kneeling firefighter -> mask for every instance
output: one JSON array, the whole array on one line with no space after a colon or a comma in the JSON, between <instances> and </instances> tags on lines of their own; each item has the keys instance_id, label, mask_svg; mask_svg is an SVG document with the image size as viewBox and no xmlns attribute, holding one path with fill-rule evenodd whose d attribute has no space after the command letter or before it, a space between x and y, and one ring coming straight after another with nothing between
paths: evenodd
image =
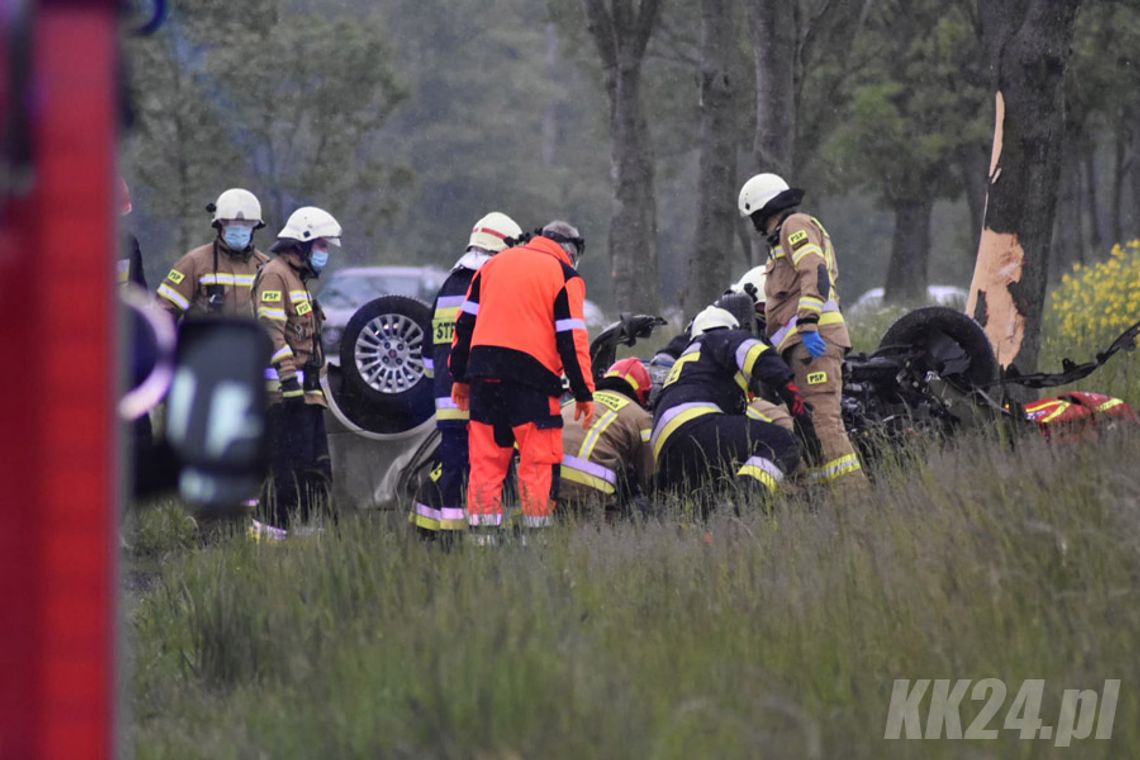
<instances>
[{"instance_id":1,"label":"kneeling firefighter","mask_svg":"<svg viewBox=\"0 0 1140 760\"><path fill-rule=\"evenodd\" d=\"M711 305L694 317L691 329L692 341L670 371L656 404L652 442L657 468L656 484L661 488L689 492L713 480L732 477L743 486L769 493L776 491L779 483L798 463L801 451L795 435L776 425L746 416L745 409L754 383L764 383L784 401L804 436L810 439L811 418L789 367L770 346L750 335L728 311Z\"/></svg>"},{"instance_id":2,"label":"kneeling firefighter","mask_svg":"<svg viewBox=\"0 0 1140 760\"><path fill-rule=\"evenodd\" d=\"M290 216L271 250L277 256L261 269L254 287L258 318L273 341L271 380L277 380L266 417L272 469L259 505L263 521L278 529L285 529L294 515L305 521L318 508L326 505L332 476L323 411L328 406L319 382L324 360L320 337L324 315L307 284L326 267L332 246L340 247L341 226L331 214L317 207L301 207Z\"/></svg>"},{"instance_id":3,"label":"kneeling firefighter","mask_svg":"<svg viewBox=\"0 0 1140 760\"><path fill-rule=\"evenodd\" d=\"M503 522L502 489L517 441L519 452L518 478L524 528L543 528L552 522L562 455L561 376L566 375L576 404L575 418L588 428L593 418L593 381L584 314L585 283L574 268L586 245L576 229L564 221L549 222L530 241L497 254L475 274L457 320L449 366L456 381L451 394L459 409L470 409L469 443L471 472L467 498L468 525L480 528L475 541L493 543Z\"/></svg>"},{"instance_id":4,"label":"kneeling firefighter","mask_svg":"<svg viewBox=\"0 0 1140 760\"><path fill-rule=\"evenodd\" d=\"M809 475L815 480L825 482L866 483L860 463L846 434L841 414L843 359L851 344L836 290L838 268L831 238L818 219L797 210L804 194L777 175L765 172L749 179L740 190L738 203L741 216L750 218L757 232L765 236L770 248L765 281L767 334L772 344L792 368L806 400L811 407L822 453L819 461L810 463Z\"/></svg>"},{"instance_id":5,"label":"kneeling firefighter","mask_svg":"<svg viewBox=\"0 0 1140 760\"><path fill-rule=\"evenodd\" d=\"M745 295L751 298L753 306L753 318L757 336L766 336L766 320L765 313L766 297L764 293L766 274L766 266L758 266L751 269L729 288L728 292ZM784 406L768 400L762 396L758 396L749 402L746 414L750 417L777 425L789 431L794 431L793 419ZM813 456L818 456L818 452L804 452Z\"/></svg>"},{"instance_id":6,"label":"kneeling firefighter","mask_svg":"<svg viewBox=\"0 0 1140 760\"><path fill-rule=\"evenodd\" d=\"M425 357L425 366L433 378L437 427L440 437L436 464L431 473L431 479L417 492L409 519L417 528L430 534L446 531L465 530L467 525L462 492L469 473L468 432L469 411L458 408L452 397L453 377L448 365L456 320L476 272L493 256L520 241L523 231L514 220L500 212L491 212L480 219L472 229L467 248L443 284L432 306L433 351L430 358Z\"/></svg>"},{"instance_id":7,"label":"kneeling firefighter","mask_svg":"<svg viewBox=\"0 0 1140 760\"><path fill-rule=\"evenodd\" d=\"M648 495L654 471L654 463L651 442L652 416L646 408L652 384L648 370L639 359L630 357L615 362L598 382L594 397L599 413L587 429L573 423L573 404L563 406L563 449L559 502L568 505L600 505L608 511L626 510L633 500Z\"/></svg>"}]
</instances>

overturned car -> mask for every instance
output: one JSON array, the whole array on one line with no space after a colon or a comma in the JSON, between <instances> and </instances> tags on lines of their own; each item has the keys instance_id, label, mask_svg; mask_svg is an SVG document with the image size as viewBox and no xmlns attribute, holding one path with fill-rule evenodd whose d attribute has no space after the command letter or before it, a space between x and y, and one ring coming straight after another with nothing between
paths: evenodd
<instances>
[{"instance_id":1,"label":"overturned car","mask_svg":"<svg viewBox=\"0 0 1140 760\"><path fill-rule=\"evenodd\" d=\"M1118 351L1134 349L1140 325L1134 325L1091 361L1079 365L1066 360L1061 373L1024 375L1002 371L983 329L963 312L933 305L907 313L887 328L874 352L849 354L845 361L842 410L848 433L871 469L883 446L899 445L917 436L949 437L970 427L1003 421L1016 427L1038 428L1053 441L1080 440L1100 428L1137 422L1136 414L1125 401L1087 392L1072 392L1022 405L1015 400L1011 388L1048 388L1069 384L1088 376ZM435 431L432 385L419 352L431 345L430 307L415 298L389 295L369 301L350 318L339 343L339 366L330 364L324 383L329 404L328 431L334 470L334 500L339 504L361 509L390 507L409 498L432 466L438 437ZM625 315L596 334L590 345L595 372L600 373L614 361L619 346L634 347L660 331L667 321L652 315ZM644 359L658 390L673 360L662 353Z\"/></svg>"}]
</instances>

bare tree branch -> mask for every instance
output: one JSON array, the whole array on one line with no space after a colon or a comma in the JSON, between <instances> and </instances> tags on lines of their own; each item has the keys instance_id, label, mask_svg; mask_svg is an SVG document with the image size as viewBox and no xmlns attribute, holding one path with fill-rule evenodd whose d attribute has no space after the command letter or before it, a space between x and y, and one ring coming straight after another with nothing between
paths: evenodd
<instances>
[{"instance_id":1,"label":"bare tree branch","mask_svg":"<svg viewBox=\"0 0 1140 760\"><path fill-rule=\"evenodd\" d=\"M603 0L582 0L584 10L587 16L587 29L594 40L604 67L612 68L617 65L617 50L615 36L615 23Z\"/></svg>"}]
</instances>

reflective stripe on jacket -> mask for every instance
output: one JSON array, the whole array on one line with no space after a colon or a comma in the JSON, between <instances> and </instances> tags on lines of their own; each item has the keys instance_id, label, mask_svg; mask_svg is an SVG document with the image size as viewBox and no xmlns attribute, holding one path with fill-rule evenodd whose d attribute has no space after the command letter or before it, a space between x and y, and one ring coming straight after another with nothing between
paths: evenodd
<instances>
[{"instance_id":1,"label":"reflective stripe on jacket","mask_svg":"<svg viewBox=\"0 0 1140 760\"><path fill-rule=\"evenodd\" d=\"M294 378L301 382L309 380L304 395L306 403L325 406L326 402L319 386L319 372L325 362L320 342L320 332L324 316L301 274L282 257L277 257L265 265L258 276L254 292L257 319L266 329L272 339L273 351L271 362L281 383ZM305 367L310 367L308 379L303 373Z\"/></svg>"},{"instance_id":2,"label":"reflective stripe on jacket","mask_svg":"<svg viewBox=\"0 0 1140 760\"><path fill-rule=\"evenodd\" d=\"M688 421L709 413L743 414L754 383L764 383L773 388L781 388L794 378L792 370L771 346L755 338L748 331L718 329L703 334L688 346L670 370L656 404L653 443L654 455L659 457L668 437Z\"/></svg>"},{"instance_id":3,"label":"reflective stripe on jacket","mask_svg":"<svg viewBox=\"0 0 1140 760\"><path fill-rule=\"evenodd\" d=\"M563 373L568 378L573 396L578 400L591 400L594 387L583 307L586 287L561 246L545 237L536 237L526 244L498 253L476 273L458 315L449 366L455 379L466 382L473 378L500 378L537 388L551 396L560 396Z\"/></svg>"},{"instance_id":4,"label":"reflective stripe on jacket","mask_svg":"<svg viewBox=\"0 0 1140 760\"><path fill-rule=\"evenodd\" d=\"M449 362L456 321L476 270L457 265L445 280L432 304L432 347L430 364L425 362L433 375L433 390L436 401L436 416L437 426L465 426L469 418L469 413L458 409L450 399L454 380L449 367Z\"/></svg>"},{"instance_id":5,"label":"reflective stripe on jacket","mask_svg":"<svg viewBox=\"0 0 1140 760\"><path fill-rule=\"evenodd\" d=\"M851 344L846 325L840 310L840 301L836 286L839 274L834 249L829 235L818 220L806 214L796 212L783 221L779 231L779 244L771 251L765 283L767 331L771 341L781 353L802 341L802 332L816 330L829 342L844 348L850 348Z\"/></svg>"},{"instance_id":6,"label":"reflective stripe on jacket","mask_svg":"<svg viewBox=\"0 0 1140 760\"><path fill-rule=\"evenodd\" d=\"M601 390L594 393L596 416L590 427L584 430L574 418L575 404L567 404L562 409L564 454L561 468L562 488L571 497L582 489L591 489L607 496L615 495L624 480L631 479L645 492L653 476L654 464L650 442L652 419L650 413L625 395L611 390Z\"/></svg>"},{"instance_id":7,"label":"reflective stripe on jacket","mask_svg":"<svg viewBox=\"0 0 1140 760\"><path fill-rule=\"evenodd\" d=\"M184 315L201 316L216 313L220 315L250 317L255 316L252 288L259 268L269 260L261 251L253 250L247 255L234 255L217 241L191 250L178 260L157 289L158 302L177 319ZM211 285L221 285L224 290L222 311L210 312L207 289Z\"/></svg>"}]
</instances>

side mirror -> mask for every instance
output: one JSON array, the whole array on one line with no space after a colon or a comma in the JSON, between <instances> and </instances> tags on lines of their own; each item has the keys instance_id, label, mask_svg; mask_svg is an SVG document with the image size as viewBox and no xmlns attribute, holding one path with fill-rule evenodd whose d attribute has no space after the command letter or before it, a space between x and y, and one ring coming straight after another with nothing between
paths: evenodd
<instances>
[{"instance_id":1,"label":"side mirror","mask_svg":"<svg viewBox=\"0 0 1140 760\"><path fill-rule=\"evenodd\" d=\"M180 328L175 369L167 401L166 439L181 465L179 487L182 497L207 509L228 509L257 494L266 465L265 413L267 398L264 373L270 362L271 344L262 327L252 320L213 318L185 321Z\"/></svg>"}]
</instances>

